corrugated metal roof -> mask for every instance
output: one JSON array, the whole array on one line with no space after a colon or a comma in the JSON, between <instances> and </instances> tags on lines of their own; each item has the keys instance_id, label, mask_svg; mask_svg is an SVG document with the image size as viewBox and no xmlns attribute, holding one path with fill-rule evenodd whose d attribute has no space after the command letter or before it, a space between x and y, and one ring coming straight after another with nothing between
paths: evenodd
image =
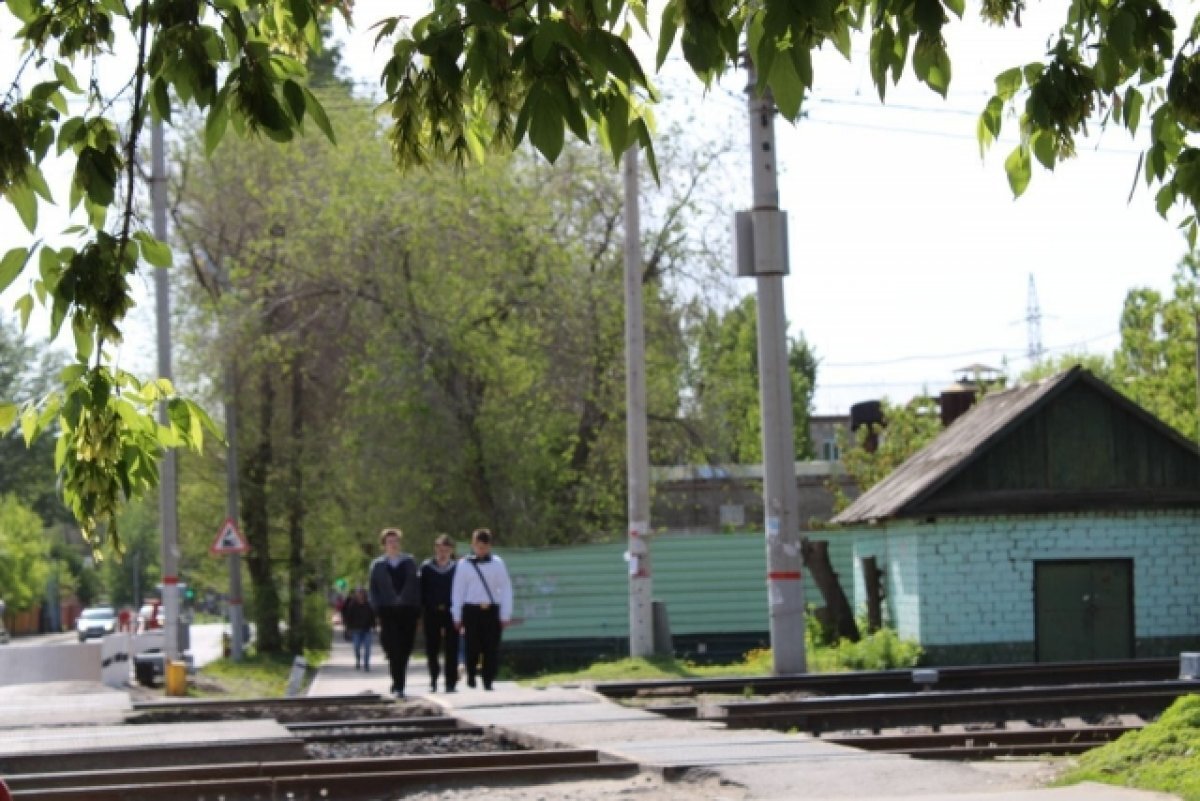
<instances>
[{"instance_id":1,"label":"corrugated metal roof","mask_svg":"<svg viewBox=\"0 0 1200 801\"><path fill-rule=\"evenodd\" d=\"M1040 381L985 396L979 403L953 423L927 446L913 455L834 518L832 522L840 524L856 524L895 517L956 474L979 453L984 446L1014 425L1042 401L1081 376L1091 376L1077 367Z\"/></svg>"}]
</instances>

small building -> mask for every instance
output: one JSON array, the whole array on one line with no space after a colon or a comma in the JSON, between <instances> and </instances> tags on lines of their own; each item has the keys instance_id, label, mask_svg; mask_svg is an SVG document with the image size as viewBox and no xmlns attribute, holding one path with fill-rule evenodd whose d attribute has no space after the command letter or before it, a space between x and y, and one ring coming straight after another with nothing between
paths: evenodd
<instances>
[{"instance_id":1,"label":"small building","mask_svg":"<svg viewBox=\"0 0 1200 801\"><path fill-rule=\"evenodd\" d=\"M853 543L854 564L875 556L883 577L885 620L904 637L920 641L931 664L1108 659L1170 655L1200 646L1200 453L1192 442L1089 373L1078 367L1036 383L988 394L930 443L834 518ZM863 606L868 593L860 571L855 569L855 606Z\"/></svg>"}]
</instances>

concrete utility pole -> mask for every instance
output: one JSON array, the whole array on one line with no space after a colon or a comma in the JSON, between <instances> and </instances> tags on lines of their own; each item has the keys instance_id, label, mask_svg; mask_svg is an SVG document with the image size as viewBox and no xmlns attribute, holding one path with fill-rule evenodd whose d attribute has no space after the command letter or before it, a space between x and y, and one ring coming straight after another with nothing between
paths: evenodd
<instances>
[{"instance_id":1,"label":"concrete utility pole","mask_svg":"<svg viewBox=\"0 0 1200 801\"><path fill-rule=\"evenodd\" d=\"M224 406L227 442L227 517L236 523L239 519L237 441L235 386L235 378L232 356L227 356L224 365L225 401ZM228 556L229 582L228 612L231 629L231 659L238 663L243 657L244 642L243 638L244 618L243 596L240 554L231 552Z\"/></svg>"},{"instance_id":2,"label":"concrete utility pole","mask_svg":"<svg viewBox=\"0 0 1200 801\"><path fill-rule=\"evenodd\" d=\"M177 482L177 457L174 449L166 448L160 471L160 499L161 563L164 622L164 658L168 661L180 659L180 606L178 566L180 551L178 543ZM166 243L168 238L167 219L167 182L164 129L161 120L152 123L152 161L151 198L153 210L153 233L156 239ZM155 268L158 377L171 379L170 283L167 269ZM170 425L166 402L159 402L158 421L164 425Z\"/></svg>"},{"instance_id":3,"label":"concrete utility pole","mask_svg":"<svg viewBox=\"0 0 1200 801\"><path fill-rule=\"evenodd\" d=\"M640 238L638 155L636 146L625 151L623 162L625 247L624 260L626 370L627 374L626 400L628 503L629 614L630 656L649 657L654 650L651 559L647 539L650 530L649 513L649 466L646 411L645 346L642 284L643 268Z\"/></svg>"},{"instance_id":4,"label":"concrete utility pole","mask_svg":"<svg viewBox=\"0 0 1200 801\"><path fill-rule=\"evenodd\" d=\"M736 222L738 275L754 275L757 283L757 334L764 473L764 509L766 536L769 619L774 673L782 675L806 672L804 605L801 542L799 532L793 430L794 425L788 359L786 319L782 282L788 271L787 226L786 214L779 210L774 129L775 106L769 89L759 97L756 88L756 74L752 60L748 57L749 82L747 90L752 152L753 209L739 214Z\"/></svg>"}]
</instances>

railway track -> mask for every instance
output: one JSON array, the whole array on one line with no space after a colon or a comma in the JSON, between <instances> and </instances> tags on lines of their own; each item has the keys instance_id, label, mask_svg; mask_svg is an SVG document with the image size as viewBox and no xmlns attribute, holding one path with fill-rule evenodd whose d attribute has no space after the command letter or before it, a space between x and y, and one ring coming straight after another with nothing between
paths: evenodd
<instances>
[{"instance_id":1,"label":"railway track","mask_svg":"<svg viewBox=\"0 0 1200 801\"><path fill-rule=\"evenodd\" d=\"M696 679L596 684L595 689L608 696L652 701L645 709L671 718L718 720L730 728L765 728L809 733L831 742L868 750L939 759L975 759L1008 756L1080 753L1105 743L1157 716L1180 695L1200 692L1200 680L1180 680L1178 659L1156 659L1089 663L1027 664L776 677ZM690 699L698 694L804 694L810 697L751 701L704 702ZM1120 725L1098 725L1088 721L1109 721L1120 715ZM652 702L673 697L691 701L686 703ZM964 725L968 731L943 730Z\"/></svg>"},{"instance_id":2,"label":"railway track","mask_svg":"<svg viewBox=\"0 0 1200 801\"><path fill-rule=\"evenodd\" d=\"M374 799L399 796L405 788L424 785L485 784L492 782L538 782L567 778L633 775L638 769L634 763L603 761L597 751L581 749L555 749L491 753L408 757L232 763L173 767L143 768L132 774L128 771L88 771L5 776L14 801L25 799L44 801L186 801L287 798L296 801Z\"/></svg>"},{"instance_id":3,"label":"railway track","mask_svg":"<svg viewBox=\"0 0 1200 801\"><path fill-rule=\"evenodd\" d=\"M731 728L770 728L817 733L861 729L876 731L886 728L1032 720L1058 720L1064 718L1128 714L1151 720L1182 695L1200 692L1200 680L1174 680L1155 682L1138 682L956 691L945 691L809 698L787 701L725 703L699 708L700 717L716 718Z\"/></svg>"},{"instance_id":4,"label":"railway track","mask_svg":"<svg viewBox=\"0 0 1200 801\"><path fill-rule=\"evenodd\" d=\"M88 749L81 752L43 753L4 758L2 767L13 798L46 801L187 801L289 799L293 801L397 797L409 787L514 782L531 783L581 777L628 776L638 771L636 764L604 758L597 750L572 748L524 749L455 718L430 712L397 716L397 706L382 697L349 696L332 699L266 699L165 701L137 704L131 720L141 722L230 720L275 716L290 736L237 743L151 743L134 747ZM421 753L424 740L456 753ZM391 747L408 741L417 752L395 755ZM374 755L374 747L382 747L387 756Z\"/></svg>"},{"instance_id":5,"label":"railway track","mask_svg":"<svg viewBox=\"0 0 1200 801\"><path fill-rule=\"evenodd\" d=\"M873 693L901 693L923 688L936 688L940 690L995 689L1011 687L1169 680L1180 676L1180 661L1176 658L1085 662L1028 663L982 666L961 666L785 676L674 679L631 682L599 682L592 685L594 690L610 698L688 697L702 694L769 695L796 693L824 695L859 695Z\"/></svg>"}]
</instances>

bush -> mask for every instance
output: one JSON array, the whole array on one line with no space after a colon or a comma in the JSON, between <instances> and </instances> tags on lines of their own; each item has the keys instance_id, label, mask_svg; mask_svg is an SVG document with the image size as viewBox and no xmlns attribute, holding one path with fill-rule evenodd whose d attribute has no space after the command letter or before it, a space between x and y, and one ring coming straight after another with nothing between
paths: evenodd
<instances>
[{"instance_id":1,"label":"bush","mask_svg":"<svg viewBox=\"0 0 1200 801\"><path fill-rule=\"evenodd\" d=\"M829 672L859 670L883 670L917 666L924 650L915 642L901 639L894 630L885 628L866 636L857 642L842 640L835 645L827 647L820 646L810 640L808 646L810 672Z\"/></svg>"},{"instance_id":2,"label":"bush","mask_svg":"<svg viewBox=\"0 0 1200 801\"><path fill-rule=\"evenodd\" d=\"M317 593L312 593L306 596L304 603L303 636L304 648L319 651L328 651L332 645L332 621L328 605L324 597Z\"/></svg>"}]
</instances>

